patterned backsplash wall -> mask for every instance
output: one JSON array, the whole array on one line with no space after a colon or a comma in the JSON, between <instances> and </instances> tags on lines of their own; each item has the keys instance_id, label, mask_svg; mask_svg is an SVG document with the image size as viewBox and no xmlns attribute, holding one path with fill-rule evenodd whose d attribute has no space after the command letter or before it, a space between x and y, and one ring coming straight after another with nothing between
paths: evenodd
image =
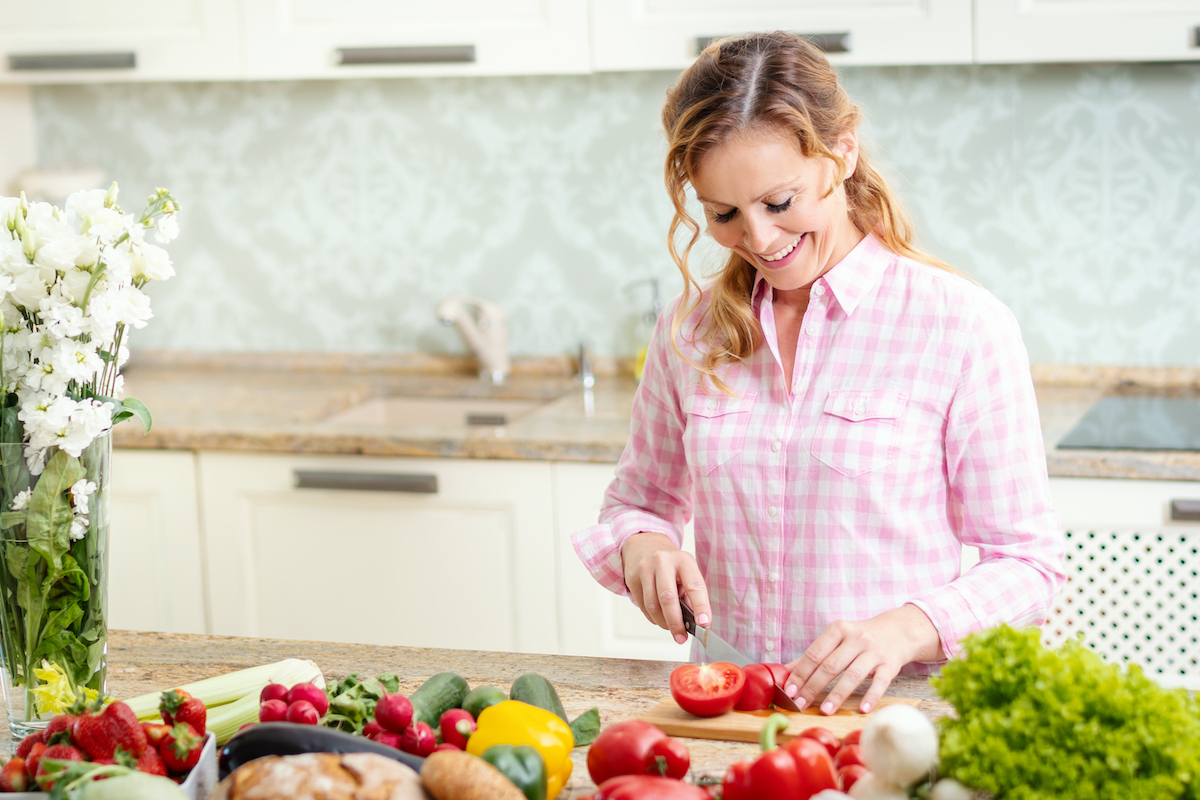
<instances>
[{"instance_id":1,"label":"patterned backsplash wall","mask_svg":"<svg viewBox=\"0 0 1200 800\"><path fill-rule=\"evenodd\" d=\"M169 186L184 205L181 237L171 246L178 277L153 289L157 320L134 337L135 349L462 352L456 332L438 325L433 308L446 294L467 293L497 302L510 313L510 347L516 355L571 353L585 337L599 354L632 355L637 315L649 306L649 292L630 282L657 277L670 297L681 284L664 246L670 210L662 187L660 105L673 73L648 72L577 76L315 82L43 86L35 90L38 152L42 163L98 164L120 183L125 207L134 209L154 186ZM845 84L866 113L862 140L892 177L916 218L924 247L967 272L1014 308L1034 362L1200 367L1200 64L857 68L844 70Z\"/></svg>"}]
</instances>

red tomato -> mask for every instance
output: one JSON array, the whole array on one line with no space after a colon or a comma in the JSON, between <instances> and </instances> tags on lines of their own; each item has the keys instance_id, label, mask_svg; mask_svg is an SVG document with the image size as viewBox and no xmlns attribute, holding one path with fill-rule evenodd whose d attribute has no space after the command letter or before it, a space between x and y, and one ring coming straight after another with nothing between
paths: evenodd
<instances>
[{"instance_id":1,"label":"red tomato","mask_svg":"<svg viewBox=\"0 0 1200 800\"><path fill-rule=\"evenodd\" d=\"M588 796L582 800L706 800L711 796L705 790L695 785L671 778L645 775L624 775L609 779L600 785L594 794Z\"/></svg>"},{"instance_id":2,"label":"red tomato","mask_svg":"<svg viewBox=\"0 0 1200 800\"><path fill-rule=\"evenodd\" d=\"M859 729L852 731L842 738L839 746L842 747L849 745L858 745L860 741L862 733L862 729Z\"/></svg>"},{"instance_id":3,"label":"red tomato","mask_svg":"<svg viewBox=\"0 0 1200 800\"><path fill-rule=\"evenodd\" d=\"M790 675L790 671L785 665L777 663L767 663L763 665L771 671L774 683L782 688L786 688L786 681Z\"/></svg>"},{"instance_id":4,"label":"red tomato","mask_svg":"<svg viewBox=\"0 0 1200 800\"><path fill-rule=\"evenodd\" d=\"M801 735L781 746L794 758L800 778L802 792L800 796L804 800L826 789L837 789L839 784L833 760L822 743L814 739Z\"/></svg>"},{"instance_id":5,"label":"red tomato","mask_svg":"<svg viewBox=\"0 0 1200 800\"><path fill-rule=\"evenodd\" d=\"M869 773L869 771L864 765L852 764L843 767L838 770L837 776L841 785L841 791L848 793L852 787L860 778Z\"/></svg>"},{"instance_id":6,"label":"red tomato","mask_svg":"<svg viewBox=\"0 0 1200 800\"><path fill-rule=\"evenodd\" d=\"M861 747L857 744L849 744L840 748L834 760L835 766L839 769L846 766L855 764L865 766L861 752Z\"/></svg>"},{"instance_id":7,"label":"red tomato","mask_svg":"<svg viewBox=\"0 0 1200 800\"><path fill-rule=\"evenodd\" d=\"M741 668L729 662L716 662L712 664L686 664L676 668L669 677L672 696L681 709L696 716L708 717L721 715L733 709L745 684L745 674Z\"/></svg>"},{"instance_id":8,"label":"red tomato","mask_svg":"<svg viewBox=\"0 0 1200 800\"><path fill-rule=\"evenodd\" d=\"M835 756L839 748L839 741L836 736L828 729L821 727L812 727L802 731L799 736L813 739L824 745L831 757Z\"/></svg>"},{"instance_id":9,"label":"red tomato","mask_svg":"<svg viewBox=\"0 0 1200 800\"><path fill-rule=\"evenodd\" d=\"M650 774L660 774L660 763L658 759L662 758L661 767L663 776L681 780L685 777L690 767L690 752L682 742L676 739L665 736L651 744L648 753L649 759L653 762L653 766L647 766L646 772Z\"/></svg>"},{"instance_id":10,"label":"red tomato","mask_svg":"<svg viewBox=\"0 0 1200 800\"><path fill-rule=\"evenodd\" d=\"M768 665L760 663L752 663L743 668L745 675L745 684L735 706L736 710L745 711L756 711L769 708L774 701L775 689L775 682L771 671Z\"/></svg>"}]
</instances>

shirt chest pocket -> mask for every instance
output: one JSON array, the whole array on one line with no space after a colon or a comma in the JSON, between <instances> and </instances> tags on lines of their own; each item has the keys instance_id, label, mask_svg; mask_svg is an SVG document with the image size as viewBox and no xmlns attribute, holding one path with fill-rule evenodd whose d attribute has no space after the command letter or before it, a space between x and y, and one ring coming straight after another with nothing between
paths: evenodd
<instances>
[{"instance_id":1,"label":"shirt chest pocket","mask_svg":"<svg viewBox=\"0 0 1200 800\"><path fill-rule=\"evenodd\" d=\"M685 456L690 467L703 475L708 475L740 453L744 447L752 411L756 397L756 392L748 392L739 397L731 397L718 392L711 394L696 391L685 398L685 409L687 420L684 435Z\"/></svg>"},{"instance_id":2,"label":"shirt chest pocket","mask_svg":"<svg viewBox=\"0 0 1200 800\"><path fill-rule=\"evenodd\" d=\"M899 452L901 418L908 399L906 394L890 390L846 390L830 392L811 444L811 454L822 463L848 477L854 477L876 469L894 460Z\"/></svg>"}]
</instances>

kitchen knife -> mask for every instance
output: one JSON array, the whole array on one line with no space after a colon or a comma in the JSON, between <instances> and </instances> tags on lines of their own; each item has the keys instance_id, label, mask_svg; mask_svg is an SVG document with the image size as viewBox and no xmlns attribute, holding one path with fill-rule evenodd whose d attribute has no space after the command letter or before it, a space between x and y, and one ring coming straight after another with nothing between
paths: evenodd
<instances>
[{"instance_id":1,"label":"kitchen knife","mask_svg":"<svg viewBox=\"0 0 1200 800\"><path fill-rule=\"evenodd\" d=\"M687 605L681 602L681 610L686 630L698 641L710 661L724 661L744 667L751 662L745 656L707 628L701 627L696 624L693 613ZM774 704L778 707L793 712L802 711L791 698L786 695L782 686L775 684Z\"/></svg>"}]
</instances>

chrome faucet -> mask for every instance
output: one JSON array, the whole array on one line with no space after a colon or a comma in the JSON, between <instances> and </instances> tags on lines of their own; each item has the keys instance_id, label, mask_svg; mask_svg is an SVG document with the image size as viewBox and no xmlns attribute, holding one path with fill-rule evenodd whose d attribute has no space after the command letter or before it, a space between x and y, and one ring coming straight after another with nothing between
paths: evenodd
<instances>
[{"instance_id":1,"label":"chrome faucet","mask_svg":"<svg viewBox=\"0 0 1200 800\"><path fill-rule=\"evenodd\" d=\"M501 308L489 302L476 298L458 295L445 298L438 306L437 314L442 324L455 327L478 360L480 377L497 385L503 382L511 370L507 349L507 316Z\"/></svg>"}]
</instances>

